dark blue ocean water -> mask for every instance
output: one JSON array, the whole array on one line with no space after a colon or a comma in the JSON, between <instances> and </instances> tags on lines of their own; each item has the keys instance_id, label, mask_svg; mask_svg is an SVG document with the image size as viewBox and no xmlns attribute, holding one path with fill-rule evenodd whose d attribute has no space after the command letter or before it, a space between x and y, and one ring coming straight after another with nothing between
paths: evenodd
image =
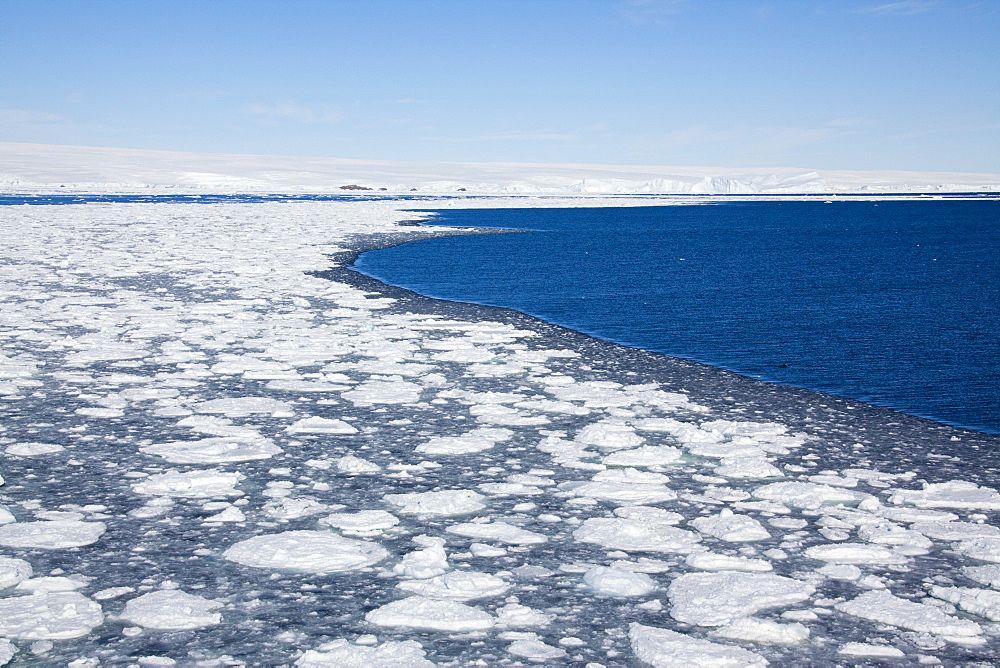
<instances>
[{"instance_id":1,"label":"dark blue ocean water","mask_svg":"<svg viewBox=\"0 0 1000 668\"><path fill-rule=\"evenodd\" d=\"M815 389L991 433L1000 433L1000 201L729 202L724 204L631 208L523 209L440 211L439 224L529 229L529 233L442 237L362 254L355 266L360 272L431 297L508 307L611 341L699 361L761 379Z\"/></svg>"}]
</instances>

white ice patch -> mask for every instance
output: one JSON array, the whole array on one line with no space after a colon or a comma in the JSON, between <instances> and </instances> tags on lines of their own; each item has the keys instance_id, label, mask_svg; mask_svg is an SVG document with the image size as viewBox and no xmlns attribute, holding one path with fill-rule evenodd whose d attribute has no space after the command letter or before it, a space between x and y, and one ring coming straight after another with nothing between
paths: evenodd
<instances>
[{"instance_id":1,"label":"white ice patch","mask_svg":"<svg viewBox=\"0 0 1000 668\"><path fill-rule=\"evenodd\" d=\"M964 567L962 570L963 574L974 581L994 588L1000 588L1000 565L989 565Z\"/></svg>"},{"instance_id":2,"label":"white ice patch","mask_svg":"<svg viewBox=\"0 0 1000 668\"><path fill-rule=\"evenodd\" d=\"M213 469L203 471L181 472L173 471L149 477L132 485L133 492L141 495L189 498L217 498L242 496L243 492L234 487L247 476L237 472L225 472Z\"/></svg>"},{"instance_id":3,"label":"white ice patch","mask_svg":"<svg viewBox=\"0 0 1000 668\"><path fill-rule=\"evenodd\" d=\"M443 539L440 545L432 544L420 550L416 550L403 556L400 562L393 567L393 572L402 577L421 579L432 578L446 573L450 568L447 558L447 554L443 546Z\"/></svg>"},{"instance_id":4,"label":"white ice patch","mask_svg":"<svg viewBox=\"0 0 1000 668\"><path fill-rule=\"evenodd\" d=\"M573 534L574 538L580 542L593 543L606 548L627 551L673 553L686 554L705 550L697 534L676 528L665 522L658 522L639 519L609 518L588 518Z\"/></svg>"},{"instance_id":5,"label":"white ice patch","mask_svg":"<svg viewBox=\"0 0 1000 668\"><path fill-rule=\"evenodd\" d=\"M995 537L1000 536L1000 529L991 525L966 522L950 521L916 521L909 527L914 531L936 540L953 541L959 541L982 537Z\"/></svg>"},{"instance_id":6,"label":"white ice patch","mask_svg":"<svg viewBox=\"0 0 1000 668\"><path fill-rule=\"evenodd\" d=\"M330 419L317 416L301 419L286 428L285 432L293 435L300 434L352 435L358 433L358 429L347 423L342 420L336 419Z\"/></svg>"},{"instance_id":7,"label":"white ice patch","mask_svg":"<svg viewBox=\"0 0 1000 668\"><path fill-rule=\"evenodd\" d=\"M677 493L660 484L591 481L589 482L569 482L560 484L559 487L566 495L574 497L584 497L621 504L654 504L677 499Z\"/></svg>"},{"instance_id":8,"label":"white ice patch","mask_svg":"<svg viewBox=\"0 0 1000 668\"><path fill-rule=\"evenodd\" d=\"M815 483L791 482L777 482L759 487L753 491L753 496L757 498L780 503L790 507L815 510L827 505L842 504L849 504L854 505L871 496L866 494Z\"/></svg>"},{"instance_id":9,"label":"white ice patch","mask_svg":"<svg viewBox=\"0 0 1000 668\"><path fill-rule=\"evenodd\" d=\"M425 515L450 516L474 513L485 508L485 497L471 490L443 490L445 491L399 494L388 494L383 497L384 501L396 507L403 513Z\"/></svg>"},{"instance_id":10,"label":"white ice patch","mask_svg":"<svg viewBox=\"0 0 1000 668\"><path fill-rule=\"evenodd\" d=\"M369 474L381 471L381 466L356 456L346 455L335 461L339 472L350 474Z\"/></svg>"},{"instance_id":11,"label":"white ice patch","mask_svg":"<svg viewBox=\"0 0 1000 668\"><path fill-rule=\"evenodd\" d=\"M508 429L483 427L458 436L437 436L416 447L415 452L434 455L459 455L479 452L490 449L497 443L511 438L515 434Z\"/></svg>"},{"instance_id":12,"label":"white ice patch","mask_svg":"<svg viewBox=\"0 0 1000 668\"><path fill-rule=\"evenodd\" d=\"M750 517L742 515L736 515L728 509L723 509L719 514L706 517L701 517L691 521L690 525L701 533L729 542L749 542L769 539L771 535L760 522Z\"/></svg>"},{"instance_id":13,"label":"white ice patch","mask_svg":"<svg viewBox=\"0 0 1000 668\"><path fill-rule=\"evenodd\" d=\"M601 462L608 466L621 466L642 467L663 466L675 463L683 457L683 451L672 446L644 446L636 448L614 452L604 457Z\"/></svg>"},{"instance_id":14,"label":"white ice patch","mask_svg":"<svg viewBox=\"0 0 1000 668\"><path fill-rule=\"evenodd\" d=\"M32 576L33 570L30 563L21 559L3 556L0 556L0 589L4 589L16 585Z\"/></svg>"},{"instance_id":15,"label":"white ice patch","mask_svg":"<svg viewBox=\"0 0 1000 668\"><path fill-rule=\"evenodd\" d=\"M66 449L61 445L49 443L29 442L23 442L10 445L5 448L5 454L24 457L31 457L57 453Z\"/></svg>"},{"instance_id":16,"label":"white ice patch","mask_svg":"<svg viewBox=\"0 0 1000 668\"><path fill-rule=\"evenodd\" d=\"M936 606L918 603L899 598L884 590L877 590L863 593L855 599L837 604L835 608L840 611L853 616L918 632L923 632L946 636L967 637L976 636L982 634L982 629L977 623L949 615Z\"/></svg>"},{"instance_id":17,"label":"white ice patch","mask_svg":"<svg viewBox=\"0 0 1000 668\"><path fill-rule=\"evenodd\" d=\"M383 510L369 510L352 513L335 513L320 519L318 523L336 528L349 535L374 536L399 524L399 520L390 513Z\"/></svg>"},{"instance_id":18,"label":"white ice patch","mask_svg":"<svg viewBox=\"0 0 1000 668\"><path fill-rule=\"evenodd\" d=\"M710 571L766 572L774 570L772 564L765 560L729 555L725 555L714 553L696 553L688 556L685 561L688 566L699 570Z\"/></svg>"},{"instance_id":19,"label":"white ice patch","mask_svg":"<svg viewBox=\"0 0 1000 668\"><path fill-rule=\"evenodd\" d=\"M512 628L527 628L548 626L555 619L554 615L543 613L526 606L514 602L497 609L496 625L501 627Z\"/></svg>"},{"instance_id":20,"label":"white ice patch","mask_svg":"<svg viewBox=\"0 0 1000 668\"><path fill-rule=\"evenodd\" d=\"M604 420L587 425L576 434L575 441L585 445L608 450L619 450L638 447L644 444L645 439L635 433L635 429L622 422L611 420Z\"/></svg>"},{"instance_id":21,"label":"white ice patch","mask_svg":"<svg viewBox=\"0 0 1000 668\"><path fill-rule=\"evenodd\" d=\"M961 610L995 622L1000 621L1000 592L975 588L947 587L936 586L931 588L930 594L935 597L949 602L958 606Z\"/></svg>"},{"instance_id":22,"label":"white ice patch","mask_svg":"<svg viewBox=\"0 0 1000 668\"><path fill-rule=\"evenodd\" d=\"M368 622L380 626L458 633L485 630L494 626L495 620L490 614L482 610L453 601L431 599L420 596L411 597L389 603L369 612L365 617Z\"/></svg>"},{"instance_id":23,"label":"white ice patch","mask_svg":"<svg viewBox=\"0 0 1000 668\"><path fill-rule=\"evenodd\" d=\"M454 571L427 579L409 580L398 583L397 588L422 596L435 599L463 601L498 596L506 592L511 586L508 582L496 576L484 573L472 571Z\"/></svg>"},{"instance_id":24,"label":"white ice patch","mask_svg":"<svg viewBox=\"0 0 1000 668\"><path fill-rule=\"evenodd\" d=\"M393 381L371 380L360 384L354 389L342 393L341 396L359 406L377 404L410 404L418 401L423 388L419 385L401 380Z\"/></svg>"},{"instance_id":25,"label":"white ice patch","mask_svg":"<svg viewBox=\"0 0 1000 668\"><path fill-rule=\"evenodd\" d=\"M675 579L668 588L668 597L671 603L670 615L678 621L703 626L721 626L764 609L788 606L808 599L816 590L808 583L772 574L728 572L709 572L684 574Z\"/></svg>"},{"instance_id":26,"label":"white ice patch","mask_svg":"<svg viewBox=\"0 0 1000 668\"><path fill-rule=\"evenodd\" d=\"M954 480L945 483L925 484L922 490L897 490L889 497L889 501L894 504L906 504L921 508L948 508L974 510L1000 510L1000 493L991 488L979 486L971 482Z\"/></svg>"},{"instance_id":27,"label":"white ice patch","mask_svg":"<svg viewBox=\"0 0 1000 668\"><path fill-rule=\"evenodd\" d=\"M258 536L237 543L221 554L224 558L251 567L312 573L328 573L358 570L374 564L388 557L389 553L381 546L373 542L345 538L331 532L301 530Z\"/></svg>"},{"instance_id":28,"label":"white ice patch","mask_svg":"<svg viewBox=\"0 0 1000 668\"><path fill-rule=\"evenodd\" d=\"M0 636L14 639L33 640L59 640L83 637L105 622L100 604L76 592L57 592L0 599Z\"/></svg>"},{"instance_id":29,"label":"white ice patch","mask_svg":"<svg viewBox=\"0 0 1000 668\"><path fill-rule=\"evenodd\" d=\"M209 464L241 462L267 459L281 453L282 449L266 438L211 437L194 441L178 441L141 447L140 452L160 457L171 463L184 464Z\"/></svg>"},{"instance_id":30,"label":"white ice patch","mask_svg":"<svg viewBox=\"0 0 1000 668\"><path fill-rule=\"evenodd\" d=\"M403 668L433 668L436 664L426 659L424 650L418 642L411 640L396 642L386 642L376 646L355 645L345 640L336 640L323 645L316 650L307 650L294 664L299 668L378 668L382 667Z\"/></svg>"},{"instance_id":31,"label":"white ice patch","mask_svg":"<svg viewBox=\"0 0 1000 668\"><path fill-rule=\"evenodd\" d=\"M464 523L451 526L445 530L449 533L481 540L490 540L512 545L527 545L545 543L548 539L544 535L521 528L508 523L498 521L487 523Z\"/></svg>"},{"instance_id":32,"label":"white ice patch","mask_svg":"<svg viewBox=\"0 0 1000 668\"><path fill-rule=\"evenodd\" d=\"M850 642L845 644L838 650L838 654L848 656L858 656L884 658L905 658L905 653L897 648L886 645L877 645L866 643Z\"/></svg>"},{"instance_id":33,"label":"white ice patch","mask_svg":"<svg viewBox=\"0 0 1000 668\"><path fill-rule=\"evenodd\" d=\"M762 668L769 664L763 657L748 650L692 637L688 635L669 630L632 623L629 634L632 649L638 659L657 668L676 668L681 666L693 668Z\"/></svg>"},{"instance_id":34,"label":"white ice patch","mask_svg":"<svg viewBox=\"0 0 1000 668\"><path fill-rule=\"evenodd\" d=\"M221 614L213 611L221 607L222 603L176 590L159 590L129 600L120 616L122 620L149 629L174 631L196 629L220 624L222 620Z\"/></svg>"},{"instance_id":35,"label":"white ice patch","mask_svg":"<svg viewBox=\"0 0 1000 668\"><path fill-rule=\"evenodd\" d=\"M617 597L626 597L645 596L656 590L657 586L654 580L644 573L633 572L617 568L601 567L596 567L587 571L583 577L584 583L599 594Z\"/></svg>"},{"instance_id":36,"label":"white ice patch","mask_svg":"<svg viewBox=\"0 0 1000 668\"><path fill-rule=\"evenodd\" d=\"M798 644L808 640L810 633L809 629L801 623L782 624L769 620L750 617L736 620L712 633L713 636L737 641L772 644Z\"/></svg>"},{"instance_id":37,"label":"white ice patch","mask_svg":"<svg viewBox=\"0 0 1000 668\"><path fill-rule=\"evenodd\" d=\"M803 551L806 557L823 561L833 564L879 565L899 565L906 564L910 559L888 547L877 545L854 543L838 543L812 546Z\"/></svg>"},{"instance_id":38,"label":"white ice patch","mask_svg":"<svg viewBox=\"0 0 1000 668\"><path fill-rule=\"evenodd\" d=\"M220 398L195 404L193 408L196 412L206 414L221 414L234 417L258 414L272 414L276 412L289 412L293 409L291 404L266 397L240 397L238 398Z\"/></svg>"},{"instance_id":39,"label":"white ice patch","mask_svg":"<svg viewBox=\"0 0 1000 668\"><path fill-rule=\"evenodd\" d=\"M0 526L0 545L17 548L61 549L85 546L97 542L107 529L103 522L86 522L74 520L54 520L16 523Z\"/></svg>"}]
</instances>

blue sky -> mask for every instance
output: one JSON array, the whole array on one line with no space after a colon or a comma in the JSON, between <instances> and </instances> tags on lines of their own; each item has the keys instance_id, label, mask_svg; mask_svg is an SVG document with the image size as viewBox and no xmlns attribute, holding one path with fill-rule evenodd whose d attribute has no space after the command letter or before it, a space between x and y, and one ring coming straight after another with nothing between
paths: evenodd
<instances>
[{"instance_id":1,"label":"blue sky","mask_svg":"<svg viewBox=\"0 0 1000 668\"><path fill-rule=\"evenodd\" d=\"M197 151L398 160L492 161L929 170L1000 172L1000 0L124 0L3 0L0 24L0 141Z\"/></svg>"}]
</instances>

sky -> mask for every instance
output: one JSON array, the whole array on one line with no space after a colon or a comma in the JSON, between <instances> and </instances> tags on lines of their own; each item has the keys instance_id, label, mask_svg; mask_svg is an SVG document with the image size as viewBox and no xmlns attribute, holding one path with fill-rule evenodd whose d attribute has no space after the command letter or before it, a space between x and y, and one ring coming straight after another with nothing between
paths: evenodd
<instances>
[{"instance_id":1,"label":"sky","mask_svg":"<svg viewBox=\"0 0 1000 668\"><path fill-rule=\"evenodd\" d=\"M1000 0L118 0L0 0L0 141L185 151L415 161L513 162L985 172L1000 173Z\"/></svg>"}]
</instances>

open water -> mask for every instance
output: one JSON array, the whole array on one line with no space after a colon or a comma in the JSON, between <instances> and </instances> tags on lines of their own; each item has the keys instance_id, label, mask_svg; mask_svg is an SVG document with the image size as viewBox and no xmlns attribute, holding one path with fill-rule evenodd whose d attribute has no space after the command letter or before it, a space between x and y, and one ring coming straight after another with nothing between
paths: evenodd
<instances>
[{"instance_id":1,"label":"open water","mask_svg":"<svg viewBox=\"0 0 1000 668\"><path fill-rule=\"evenodd\" d=\"M556 324L630 346L695 360L764 380L815 389L986 432L1000 434L1000 201L935 201L751 202L630 208L451 210L438 212L436 224L527 229L527 233L440 237L362 254L354 268L364 274L432 297L512 308Z\"/></svg>"}]
</instances>

